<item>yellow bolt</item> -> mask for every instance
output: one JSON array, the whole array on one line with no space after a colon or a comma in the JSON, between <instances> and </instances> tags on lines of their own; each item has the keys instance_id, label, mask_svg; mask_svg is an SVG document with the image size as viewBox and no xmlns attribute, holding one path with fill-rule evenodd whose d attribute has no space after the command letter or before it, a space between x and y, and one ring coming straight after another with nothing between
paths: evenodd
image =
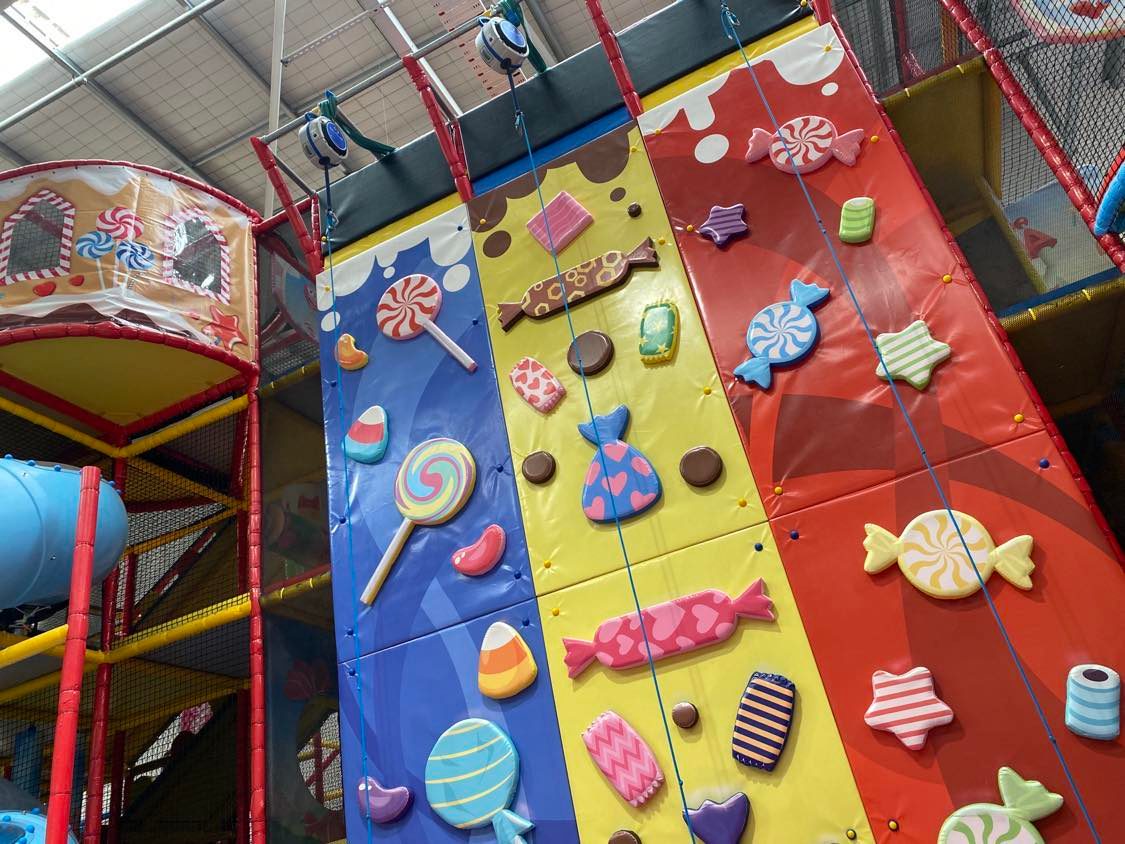
<instances>
[{"instance_id":1,"label":"yellow bolt","mask_svg":"<svg viewBox=\"0 0 1125 844\"><path fill-rule=\"evenodd\" d=\"M558 616L560 613L560 609L557 607L553 608L552 608L551 612L552 616Z\"/></svg>"},{"instance_id":2,"label":"yellow bolt","mask_svg":"<svg viewBox=\"0 0 1125 844\"><path fill-rule=\"evenodd\" d=\"M664 245L667 243L666 238L662 237L659 237L657 241L659 245Z\"/></svg>"},{"instance_id":3,"label":"yellow bolt","mask_svg":"<svg viewBox=\"0 0 1125 844\"><path fill-rule=\"evenodd\" d=\"M633 145L631 146L630 147L630 152L634 153L638 151L638 150L637 146Z\"/></svg>"},{"instance_id":4,"label":"yellow bolt","mask_svg":"<svg viewBox=\"0 0 1125 844\"><path fill-rule=\"evenodd\" d=\"M892 831L896 831L899 829L899 825L897 821L892 819L888 822L888 826Z\"/></svg>"},{"instance_id":5,"label":"yellow bolt","mask_svg":"<svg viewBox=\"0 0 1125 844\"><path fill-rule=\"evenodd\" d=\"M481 225L485 225L487 221L484 217L479 219L479 224Z\"/></svg>"},{"instance_id":6,"label":"yellow bolt","mask_svg":"<svg viewBox=\"0 0 1125 844\"><path fill-rule=\"evenodd\" d=\"M1016 413L1013 417L1014 423L1021 423L1025 421L1025 416L1021 413Z\"/></svg>"},{"instance_id":7,"label":"yellow bolt","mask_svg":"<svg viewBox=\"0 0 1125 844\"><path fill-rule=\"evenodd\" d=\"M951 283L953 279L952 275L947 273L943 275L941 279L943 283L947 284Z\"/></svg>"},{"instance_id":8,"label":"yellow bolt","mask_svg":"<svg viewBox=\"0 0 1125 844\"><path fill-rule=\"evenodd\" d=\"M657 128L655 129L654 129L652 134L657 135L661 134L662 130L663 129Z\"/></svg>"},{"instance_id":9,"label":"yellow bolt","mask_svg":"<svg viewBox=\"0 0 1125 844\"><path fill-rule=\"evenodd\" d=\"M857 840L857 834L854 829L848 829L846 832L846 837L850 840Z\"/></svg>"},{"instance_id":10,"label":"yellow bolt","mask_svg":"<svg viewBox=\"0 0 1125 844\"><path fill-rule=\"evenodd\" d=\"M693 224L689 224L685 226L685 230L690 233L695 231Z\"/></svg>"},{"instance_id":11,"label":"yellow bolt","mask_svg":"<svg viewBox=\"0 0 1125 844\"><path fill-rule=\"evenodd\" d=\"M807 7L808 3L808 0L800 0L799 6L803 7Z\"/></svg>"},{"instance_id":12,"label":"yellow bolt","mask_svg":"<svg viewBox=\"0 0 1125 844\"><path fill-rule=\"evenodd\" d=\"M774 494L777 495L781 495L783 492L783 487L779 485L774 487Z\"/></svg>"},{"instance_id":13,"label":"yellow bolt","mask_svg":"<svg viewBox=\"0 0 1125 844\"><path fill-rule=\"evenodd\" d=\"M879 136L877 135L872 135L870 138L870 143L877 143L879 140Z\"/></svg>"},{"instance_id":14,"label":"yellow bolt","mask_svg":"<svg viewBox=\"0 0 1125 844\"><path fill-rule=\"evenodd\" d=\"M712 388L709 386L707 386L703 388L703 394L708 396L712 394Z\"/></svg>"},{"instance_id":15,"label":"yellow bolt","mask_svg":"<svg viewBox=\"0 0 1125 844\"><path fill-rule=\"evenodd\" d=\"M832 48L830 44L826 44L823 49L823 53L827 53L831 52Z\"/></svg>"},{"instance_id":16,"label":"yellow bolt","mask_svg":"<svg viewBox=\"0 0 1125 844\"><path fill-rule=\"evenodd\" d=\"M737 503L740 508L745 508L748 504L747 500L744 498L740 498Z\"/></svg>"},{"instance_id":17,"label":"yellow bolt","mask_svg":"<svg viewBox=\"0 0 1125 844\"><path fill-rule=\"evenodd\" d=\"M550 569L552 566L552 561L548 559L544 561L543 566L546 569Z\"/></svg>"}]
</instances>

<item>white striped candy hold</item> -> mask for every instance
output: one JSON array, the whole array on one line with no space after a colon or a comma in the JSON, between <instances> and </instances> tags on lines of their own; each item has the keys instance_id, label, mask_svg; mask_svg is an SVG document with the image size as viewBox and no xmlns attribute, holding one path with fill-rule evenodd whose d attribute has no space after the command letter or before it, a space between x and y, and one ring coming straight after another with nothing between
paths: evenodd
<instances>
[{"instance_id":1,"label":"white striped candy hold","mask_svg":"<svg viewBox=\"0 0 1125 844\"><path fill-rule=\"evenodd\" d=\"M893 733L909 750L920 750L924 745L930 730L950 723L954 718L952 709L935 695L933 675L927 668L919 666L899 675L881 670L875 671L872 677L873 700L864 717L865 723L872 728Z\"/></svg>"}]
</instances>

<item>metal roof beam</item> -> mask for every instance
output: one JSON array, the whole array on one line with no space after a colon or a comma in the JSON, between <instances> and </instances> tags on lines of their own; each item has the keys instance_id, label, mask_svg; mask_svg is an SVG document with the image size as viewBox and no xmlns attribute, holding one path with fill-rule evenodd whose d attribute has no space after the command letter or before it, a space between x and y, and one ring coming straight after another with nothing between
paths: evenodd
<instances>
[{"instance_id":1,"label":"metal roof beam","mask_svg":"<svg viewBox=\"0 0 1125 844\"><path fill-rule=\"evenodd\" d=\"M527 7L531 21L525 20L525 24L531 23L535 34L542 36L542 42L538 45L542 54L549 65L556 64L567 58L567 54L562 45L556 29L550 20L539 0L523 0Z\"/></svg>"},{"instance_id":2,"label":"metal roof beam","mask_svg":"<svg viewBox=\"0 0 1125 844\"><path fill-rule=\"evenodd\" d=\"M160 136L153 130L127 106L121 102L97 80L88 77L84 82L93 94L173 159L190 175L202 181L207 181L206 177L197 171L185 154ZM7 10L2 10L0 15L70 75L73 81L78 80L88 73L66 54L41 40L38 35L26 27L23 22Z\"/></svg>"},{"instance_id":3,"label":"metal roof beam","mask_svg":"<svg viewBox=\"0 0 1125 844\"><path fill-rule=\"evenodd\" d=\"M147 48L205 12L226 0L202 0L202 2L183 14L167 22L150 33L61 86L15 113L0 120L0 132L21 122L27 117L39 111L99 75Z\"/></svg>"},{"instance_id":4,"label":"metal roof beam","mask_svg":"<svg viewBox=\"0 0 1125 844\"><path fill-rule=\"evenodd\" d=\"M270 89L270 84L266 77L243 56L217 27L202 14L195 20L207 32L216 45L240 66L246 74L252 78L267 94ZM298 112L282 98L281 103L282 108L292 117L296 117ZM179 4L187 10L192 10L198 5L190 0L178 0Z\"/></svg>"},{"instance_id":5,"label":"metal roof beam","mask_svg":"<svg viewBox=\"0 0 1125 844\"><path fill-rule=\"evenodd\" d=\"M32 162L12 147L0 141L0 155L19 166L25 166L32 163Z\"/></svg>"}]
</instances>

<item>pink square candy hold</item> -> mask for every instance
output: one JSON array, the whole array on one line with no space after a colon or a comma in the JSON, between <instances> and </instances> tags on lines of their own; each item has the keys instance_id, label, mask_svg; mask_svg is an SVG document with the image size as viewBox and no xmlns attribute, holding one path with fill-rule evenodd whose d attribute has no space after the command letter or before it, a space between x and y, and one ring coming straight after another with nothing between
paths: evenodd
<instances>
[{"instance_id":1,"label":"pink square candy hold","mask_svg":"<svg viewBox=\"0 0 1125 844\"><path fill-rule=\"evenodd\" d=\"M561 252L583 231L593 222L593 216L576 200L568 193L564 191L556 195L545 207L546 218L543 211L536 214L526 225L531 234L548 253L552 247L547 234L547 222L549 222L551 233L556 251Z\"/></svg>"}]
</instances>

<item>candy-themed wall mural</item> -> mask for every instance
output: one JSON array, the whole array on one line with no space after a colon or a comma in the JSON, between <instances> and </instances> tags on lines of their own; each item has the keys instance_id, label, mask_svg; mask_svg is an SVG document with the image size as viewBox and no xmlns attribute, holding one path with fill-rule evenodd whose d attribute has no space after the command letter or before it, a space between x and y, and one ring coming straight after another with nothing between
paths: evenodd
<instances>
[{"instance_id":1,"label":"candy-themed wall mural","mask_svg":"<svg viewBox=\"0 0 1125 844\"><path fill-rule=\"evenodd\" d=\"M800 27L745 65L727 60L649 97L640 119L559 143L551 156L465 203L446 199L346 248L317 279L316 315L323 373L347 840L550 842L879 842L1086 841L1083 807L1108 831L1125 822L1115 791L1122 642L1108 635L1125 592L1120 565L1018 362L851 58L831 27Z\"/></svg>"}]
</instances>

